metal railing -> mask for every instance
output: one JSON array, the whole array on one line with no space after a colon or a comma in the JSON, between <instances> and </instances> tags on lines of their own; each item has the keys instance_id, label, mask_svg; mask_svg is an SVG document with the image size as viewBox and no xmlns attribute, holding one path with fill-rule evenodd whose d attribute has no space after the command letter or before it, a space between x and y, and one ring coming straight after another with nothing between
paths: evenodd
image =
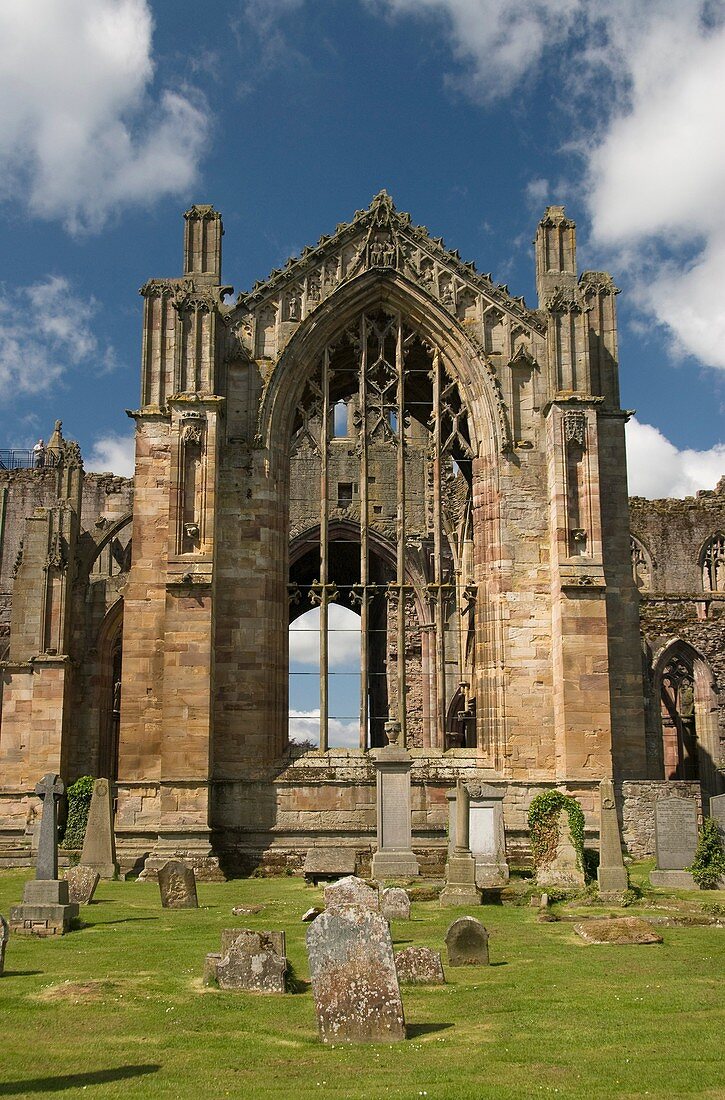
<instances>
[{"instance_id":1,"label":"metal railing","mask_svg":"<svg viewBox=\"0 0 725 1100\"><path fill-rule=\"evenodd\" d=\"M37 452L31 449L0 449L0 470L26 469L51 467L57 465L57 458L55 453L47 450Z\"/></svg>"}]
</instances>

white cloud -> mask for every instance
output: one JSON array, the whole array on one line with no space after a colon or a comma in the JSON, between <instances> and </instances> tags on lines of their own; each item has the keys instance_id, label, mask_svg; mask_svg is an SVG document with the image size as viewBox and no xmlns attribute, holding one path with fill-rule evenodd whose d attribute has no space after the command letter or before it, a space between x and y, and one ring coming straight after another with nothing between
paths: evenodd
<instances>
[{"instance_id":1,"label":"white cloud","mask_svg":"<svg viewBox=\"0 0 725 1100\"><path fill-rule=\"evenodd\" d=\"M289 738L297 742L310 741L319 746L320 718L319 708L309 711L291 710L289 717ZM328 721L328 743L329 747L346 748L359 748L359 723L355 721L342 721L331 717Z\"/></svg>"},{"instance_id":2,"label":"white cloud","mask_svg":"<svg viewBox=\"0 0 725 1100\"><path fill-rule=\"evenodd\" d=\"M147 204L164 195L186 193L197 177L198 163L210 126L205 102L188 88L166 89L155 100L149 92L154 73L151 42L153 21L147 0L25 0L5 0L0 8L0 198L21 201L38 217L61 220L71 233L100 229L113 211L128 203Z\"/></svg>"},{"instance_id":3,"label":"white cloud","mask_svg":"<svg viewBox=\"0 0 725 1100\"><path fill-rule=\"evenodd\" d=\"M46 393L70 367L93 367L98 371L111 369L115 364L115 354L111 346L102 347L90 324L98 306L93 298L83 299L76 294L67 278L53 275L30 286L17 288L10 291L0 288L0 391L7 403L18 395Z\"/></svg>"},{"instance_id":4,"label":"white cloud","mask_svg":"<svg viewBox=\"0 0 725 1100\"><path fill-rule=\"evenodd\" d=\"M725 258L725 0L610 0L604 5L572 0L371 0L371 5L395 15L434 16L442 20L454 54L463 67L454 83L474 98L490 101L510 94L517 85L544 67L559 73L574 107L579 107L586 126L596 117L593 130L573 135L568 148L580 147L585 163L583 189L597 248L619 275L627 275L640 309L669 330L673 354L689 354L708 365L725 369L725 298L720 291ZM544 191L535 179L526 190L530 199Z\"/></svg>"},{"instance_id":5,"label":"white cloud","mask_svg":"<svg viewBox=\"0 0 725 1100\"><path fill-rule=\"evenodd\" d=\"M328 626L330 634L329 649L329 667L337 671L360 672L360 618L353 611L339 604L330 604L328 614ZM320 654L319 645L319 608L315 608L294 620L289 629L289 656L290 664L301 664L319 667Z\"/></svg>"},{"instance_id":6,"label":"white cloud","mask_svg":"<svg viewBox=\"0 0 725 1100\"><path fill-rule=\"evenodd\" d=\"M132 477L134 473L135 455L135 440L133 435L122 435L115 433L110 433L95 440L90 455L84 461L85 468L90 471L103 472L111 471L115 474L126 477Z\"/></svg>"},{"instance_id":7,"label":"white cloud","mask_svg":"<svg viewBox=\"0 0 725 1100\"><path fill-rule=\"evenodd\" d=\"M686 497L704 489L713 489L721 477L725 476L725 444L718 444L705 451L698 451L690 449L679 450L656 428L632 418L626 427L626 440L630 494L655 499L669 497Z\"/></svg>"},{"instance_id":8,"label":"white cloud","mask_svg":"<svg viewBox=\"0 0 725 1100\"><path fill-rule=\"evenodd\" d=\"M448 30L454 54L465 66L465 76L452 78L453 83L468 94L491 100L507 95L520 80L539 62L545 50L563 41L579 21L584 0L373 0L372 6L382 8L395 15L428 15L442 18Z\"/></svg>"}]
</instances>

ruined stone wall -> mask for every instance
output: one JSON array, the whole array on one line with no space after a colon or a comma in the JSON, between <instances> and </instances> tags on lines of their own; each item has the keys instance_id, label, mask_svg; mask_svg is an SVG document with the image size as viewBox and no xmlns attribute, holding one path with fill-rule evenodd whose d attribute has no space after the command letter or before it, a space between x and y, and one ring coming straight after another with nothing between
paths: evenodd
<instances>
[{"instance_id":1,"label":"ruined stone wall","mask_svg":"<svg viewBox=\"0 0 725 1100\"><path fill-rule=\"evenodd\" d=\"M725 758L725 593L710 593L703 586L701 551L704 544L714 535L725 530L725 477L714 491L705 491L684 499L650 500L635 497L630 500L631 529L649 557L650 582L640 591L640 624L646 644L651 675L655 673L659 654L676 639L686 641L706 660L712 675L712 686L720 735L720 756L713 762L722 769ZM653 739L661 736L659 717L659 700L652 697L649 710L648 737L651 756ZM657 692L657 684L652 680L649 685L651 694Z\"/></svg>"}]
</instances>

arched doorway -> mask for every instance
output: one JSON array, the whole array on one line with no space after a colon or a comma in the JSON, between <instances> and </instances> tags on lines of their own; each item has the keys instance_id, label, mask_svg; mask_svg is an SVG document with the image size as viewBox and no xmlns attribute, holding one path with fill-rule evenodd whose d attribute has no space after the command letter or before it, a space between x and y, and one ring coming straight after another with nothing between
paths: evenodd
<instances>
[{"instance_id":1,"label":"arched doorway","mask_svg":"<svg viewBox=\"0 0 725 1100\"><path fill-rule=\"evenodd\" d=\"M704 803L712 796L719 793L721 782L717 766L719 742L717 697L712 669L707 661L694 647L684 640L676 639L663 649L655 663L654 688L660 703L662 742L662 764L665 779L700 781Z\"/></svg>"}]
</instances>

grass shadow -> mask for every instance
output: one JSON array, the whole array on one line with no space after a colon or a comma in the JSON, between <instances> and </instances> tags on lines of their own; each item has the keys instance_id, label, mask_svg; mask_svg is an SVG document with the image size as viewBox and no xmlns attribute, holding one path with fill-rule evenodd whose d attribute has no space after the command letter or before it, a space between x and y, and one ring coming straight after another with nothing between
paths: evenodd
<instances>
[{"instance_id":1,"label":"grass shadow","mask_svg":"<svg viewBox=\"0 0 725 1100\"><path fill-rule=\"evenodd\" d=\"M0 1083L0 1096L16 1096L20 1094L51 1092L82 1088L117 1081L121 1081L156 1072L162 1067L158 1064L144 1064L119 1067L74 1074L49 1076Z\"/></svg>"},{"instance_id":2,"label":"grass shadow","mask_svg":"<svg viewBox=\"0 0 725 1100\"><path fill-rule=\"evenodd\" d=\"M36 970L11 970L5 969L3 973L3 977L25 977L41 975L45 973L44 971Z\"/></svg>"},{"instance_id":3,"label":"grass shadow","mask_svg":"<svg viewBox=\"0 0 725 1100\"><path fill-rule=\"evenodd\" d=\"M406 1038L411 1039L418 1038L425 1035L431 1034L454 1027L452 1023L422 1023L420 1024L408 1024L406 1027Z\"/></svg>"}]
</instances>

